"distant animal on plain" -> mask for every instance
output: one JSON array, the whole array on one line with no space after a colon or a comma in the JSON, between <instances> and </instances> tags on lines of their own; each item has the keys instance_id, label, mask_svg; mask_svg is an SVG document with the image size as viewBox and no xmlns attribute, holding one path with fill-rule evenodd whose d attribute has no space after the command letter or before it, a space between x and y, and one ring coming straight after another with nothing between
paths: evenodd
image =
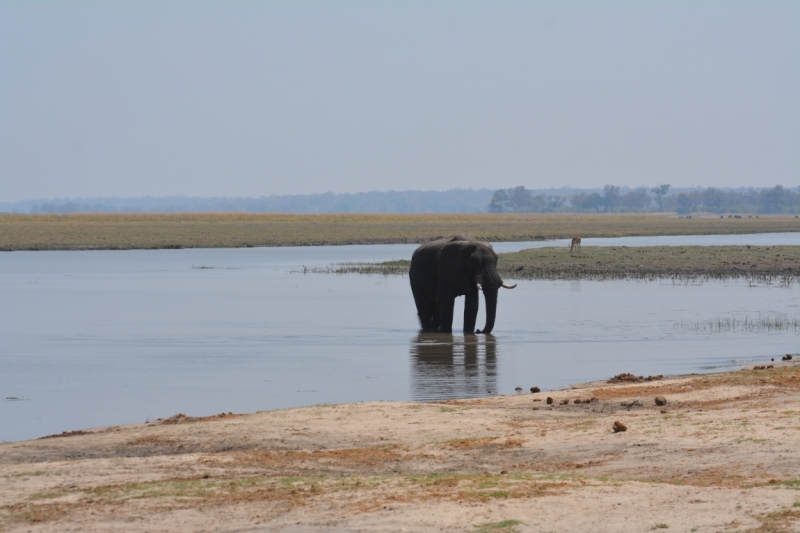
<instances>
[{"instance_id":1,"label":"distant animal on plain","mask_svg":"<svg viewBox=\"0 0 800 533\"><path fill-rule=\"evenodd\" d=\"M581 242L581 237L575 237L572 238L570 246L570 250L571 254L576 248L578 252L580 252Z\"/></svg>"}]
</instances>

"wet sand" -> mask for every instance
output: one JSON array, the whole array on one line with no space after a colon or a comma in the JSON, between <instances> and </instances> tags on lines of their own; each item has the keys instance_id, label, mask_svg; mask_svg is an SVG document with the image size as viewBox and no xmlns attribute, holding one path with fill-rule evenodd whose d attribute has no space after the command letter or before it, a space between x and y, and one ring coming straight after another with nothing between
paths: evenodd
<instances>
[{"instance_id":1,"label":"wet sand","mask_svg":"<svg viewBox=\"0 0 800 533\"><path fill-rule=\"evenodd\" d=\"M227 413L200 419L179 416L143 424L82 431L30 441L0 444L0 531L284 531L288 532L357 531L644 531L665 528L680 531L798 531L800 517L800 363L776 361L774 368L636 382L596 382L558 391L528 393L531 383L519 383L525 391L515 395L432 403L384 402L317 406L240 415ZM620 421L628 430L614 433L612 425ZM654 397L663 396L668 404L657 406Z\"/></svg>"}]
</instances>

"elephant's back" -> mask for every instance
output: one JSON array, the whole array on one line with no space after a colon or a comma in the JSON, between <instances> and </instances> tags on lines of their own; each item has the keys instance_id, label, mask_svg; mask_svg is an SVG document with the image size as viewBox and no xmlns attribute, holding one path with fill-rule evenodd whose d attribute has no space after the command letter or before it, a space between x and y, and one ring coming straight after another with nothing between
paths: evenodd
<instances>
[{"instance_id":1,"label":"elephant's back","mask_svg":"<svg viewBox=\"0 0 800 533\"><path fill-rule=\"evenodd\" d=\"M413 252L409 272L409 276L411 285L427 292L435 291L436 267L437 255L448 243L459 241L468 241L472 239L465 235L455 235L455 236L439 238L421 245Z\"/></svg>"},{"instance_id":2,"label":"elephant's back","mask_svg":"<svg viewBox=\"0 0 800 533\"><path fill-rule=\"evenodd\" d=\"M418 261L427 256L430 255L434 257L444 246L452 242L461 241L472 241L471 237L464 235L455 235L450 237L440 237L428 242L422 244L412 253L412 265L416 260Z\"/></svg>"},{"instance_id":3,"label":"elephant's back","mask_svg":"<svg viewBox=\"0 0 800 533\"><path fill-rule=\"evenodd\" d=\"M426 273L432 273L436 260L436 255L441 246L434 247L429 245L434 243L426 243L417 248L412 255L409 273L413 284L415 279L420 280L424 277Z\"/></svg>"}]
</instances>

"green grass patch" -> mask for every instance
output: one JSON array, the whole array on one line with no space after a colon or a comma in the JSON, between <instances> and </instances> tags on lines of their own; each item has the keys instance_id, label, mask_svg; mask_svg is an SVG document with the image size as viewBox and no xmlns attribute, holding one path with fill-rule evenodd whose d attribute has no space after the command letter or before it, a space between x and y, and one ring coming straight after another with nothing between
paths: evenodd
<instances>
[{"instance_id":1,"label":"green grass patch","mask_svg":"<svg viewBox=\"0 0 800 533\"><path fill-rule=\"evenodd\" d=\"M761 439L750 437L740 437L736 439L736 443L751 442L758 444L766 444L772 442L772 440L770 439Z\"/></svg>"},{"instance_id":2,"label":"green grass patch","mask_svg":"<svg viewBox=\"0 0 800 533\"><path fill-rule=\"evenodd\" d=\"M525 524L521 521L513 519L503 520L503 521L482 524L476 527L473 533L515 533L519 531L519 526Z\"/></svg>"},{"instance_id":3,"label":"green grass patch","mask_svg":"<svg viewBox=\"0 0 800 533\"><path fill-rule=\"evenodd\" d=\"M3 477L10 478L16 478L35 477L42 476L48 473L44 471L39 470L33 471L21 472L7 475Z\"/></svg>"},{"instance_id":4,"label":"green grass patch","mask_svg":"<svg viewBox=\"0 0 800 533\"><path fill-rule=\"evenodd\" d=\"M47 492L35 493L29 496L28 499L32 501L57 498L73 492L68 490L59 490L55 491L51 491Z\"/></svg>"}]
</instances>

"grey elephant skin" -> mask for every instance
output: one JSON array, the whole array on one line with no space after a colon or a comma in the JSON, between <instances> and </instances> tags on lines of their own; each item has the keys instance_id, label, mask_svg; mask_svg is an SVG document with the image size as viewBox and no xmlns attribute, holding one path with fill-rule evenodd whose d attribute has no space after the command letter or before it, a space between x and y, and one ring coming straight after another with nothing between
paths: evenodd
<instances>
[{"instance_id":1,"label":"grey elephant skin","mask_svg":"<svg viewBox=\"0 0 800 533\"><path fill-rule=\"evenodd\" d=\"M476 333L490 333L494 327L496 315L498 291L500 287L515 288L502 282L496 268L498 259L490 244L476 241L465 235L457 235L452 237L442 238L423 244L416 249L412 257L409 273L410 282L422 331L452 332L455 297L465 296L464 333L474 333L479 305L479 292L483 291L486 305L486 325Z\"/></svg>"}]
</instances>

